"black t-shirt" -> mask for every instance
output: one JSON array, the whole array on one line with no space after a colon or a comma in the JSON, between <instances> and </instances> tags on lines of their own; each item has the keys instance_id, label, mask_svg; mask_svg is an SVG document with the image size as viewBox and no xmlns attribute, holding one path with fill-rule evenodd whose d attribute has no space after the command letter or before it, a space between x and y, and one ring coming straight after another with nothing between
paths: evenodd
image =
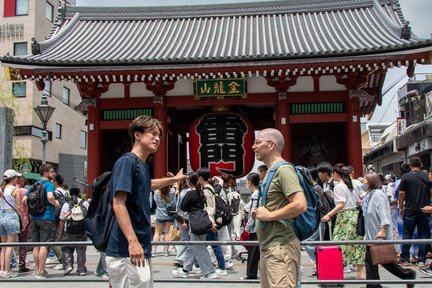
<instances>
[{"instance_id":1,"label":"black t-shirt","mask_svg":"<svg viewBox=\"0 0 432 288\"><path fill-rule=\"evenodd\" d=\"M137 161L131 153L127 153L117 160L112 171L111 192L112 199L119 190L127 193L126 205L132 224L134 230L139 242L144 250L146 260L151 258L151 242L152 236L150 214L150 202L151 180L149 169L146 163L138 159L139 171L139 175L136 184L134 188L134 175ZM114 257L129 257L128 242L120 228L116 219L115 219L107 248L106 255Z\"/></svg>"},{"instance_id":2,"label":"black t-shirt","mask_svg":"<svg viewBox=\"0 0 432 288\"><path fill-rule=\"evenodd\" d=\"M422 213L421 208L425 206L430 205L431 201L430 186L430 182L428 176L425 172L419 170L415 170L410 172L403 175L399 186L399 191L405 191L405 210L404 214L408 216L417 215Z\"/></svg>"},{"instance_id":3,"label":"black t-shirt","mask_svg":"<svg viewBox=\"0 0 432 288\"><path fill-rule=\"evenodd\" d=\"M181 210L189 213L193 211L203 210L204 208L204 196L199 194L200 193L196 191L198 190L189 190L185 195L183 198L181 205Z\"/></svg>"}]
</instances>

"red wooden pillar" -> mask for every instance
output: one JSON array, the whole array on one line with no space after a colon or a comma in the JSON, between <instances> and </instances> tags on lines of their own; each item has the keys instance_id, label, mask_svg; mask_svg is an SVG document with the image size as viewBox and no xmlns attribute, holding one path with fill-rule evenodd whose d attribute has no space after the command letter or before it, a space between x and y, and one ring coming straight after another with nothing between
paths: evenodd
<instances>
[{"instance_id":1,"label":"red wooden pillar","mask_svg":"<svg viewBox=\"0 0 432 288\"><path fill-rule=\"evenodd\" d=\"M154 118L158 119L161 123L163 128L163 135L162 135L159 147L157 151L154 155L154 165L153 169L154 173L153 178L161 178L166 176L167 170L167 155L168 151L167 146L168 141L167 136L167 122L166 107L164 104L163 96L161 102L162 103L154 103Z\"/></svg>"},{"instance_id":2,"label":"red wooden pillar","mask_svg":"<svg viewBox=\"0 0 432 288\"><path fill-rule=\"evenodd\" d=\"M157 151L154 155L154 165L153 169L154 173L153 178L161 178L165 176L168 171L167 169L168 155L168 139L167 135L168 131L167 110L165 95L169 90L173 89L175 84L175 80L146 80L145 84L148 90L153 92L155 96L153 102L154 106L154 113L153 117L161 121L163 129L163 133L159 147Z\"/></svg>"},{"instance_id":3,"label":"red wooden pillar","mask_svg":"<svg viewBox=\"0 0 432 288\"><path fill-rule=\"evenodd\" d=\"M285 145L282 152L282 156L286 161L291 161L291 129L289 121L289 113L288 106L287 93L283 91L278 91L278 99L276 105L275 125L277 130L281 132L283 136L285 141Z\"/></svg>"},{"instance_id":4,"label":"red wooden pillar","mask_svg":"<svg viewBox=\"0 0 432 288\"><path fill-rule=\"evenodd\" d=\"M353 167L357 176L361 176L363 169L362 149L361 144L360 113L359 100L358 96L353 96L351 93L347 102L347 118L346 127L347 131L346 135L347 139L348 155L348 164Z\"/></svg>"},{"instance_id":5,"label":"red wooden pillar","mask_svg":"<svg viewBox=\"0 0 432 288\"><path fill-rule=\"evenodd\" d=\"M91 183L100 173L101 155L101 149L100 151L101 143L100 118L99 108L90 106L88 108L88 118L87 122L88 134L87 159L87 183Z\"/></svg>"},{"instance_id":6,"label":"red wooden pillar","mask_svg":"<svg viewBox=\"0 0 432 288\"><path fill-rule=\"evenodd\" d=\"M267 77L267 84L275 88L277 92L277 101L275 109L275 127L281 132L283 136L285 141L285 145L282 152L282 156L286 161L291 161L291 146L291 129L289 121L289 111L288 104L289 106L288 95L287 91L290 87L296 84L297 78L296 76L282 75L281 76L273 77L274 76Z\"/></svg>"},{"instance_id":7,"label":"red wooden pillar","mask_svg":"<svg viewBox=\"0 0 432 288\"><path fill-rule=\"evenodd\" d=\"M96 99L100 97L101 93L107 92L109 88L109 83L83 82L77 84L77 87L80 93L82 100L88 100L87 109L88 116L87 117L87 126L88 130L87 139L87 183L91 184L96 177L100 175L101 159L101 148L100 113L100 109L98 108Z\"/></svg>"}]
</instances>

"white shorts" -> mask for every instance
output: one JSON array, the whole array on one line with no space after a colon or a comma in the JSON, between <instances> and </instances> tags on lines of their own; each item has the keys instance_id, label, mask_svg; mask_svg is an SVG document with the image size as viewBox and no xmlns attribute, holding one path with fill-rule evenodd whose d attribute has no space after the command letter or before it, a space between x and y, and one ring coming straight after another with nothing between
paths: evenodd
<instances>
[{"instance_id":1,"label":"white shorts","mask_svg":"<svg viewBox=\"0 0 432 288\"><path fill-rule=\"evenodd\" d=\"M134 266L131 262L129 257L114 257L106 256L106 263L110 279L110 282L113 288L153 288L153 273L150 259L145 259L145 266L143 267Z\"/></svg>"}]
</instances>

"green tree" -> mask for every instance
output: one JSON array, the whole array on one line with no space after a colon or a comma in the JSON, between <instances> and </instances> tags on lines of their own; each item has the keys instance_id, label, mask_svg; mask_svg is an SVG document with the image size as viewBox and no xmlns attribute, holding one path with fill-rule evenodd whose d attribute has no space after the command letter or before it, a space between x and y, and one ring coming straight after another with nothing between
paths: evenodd
<instances>
[{"instance_id":1,"label":"green tree","mask_svg":"<svg viewBox=\"0 0 432 288\"><path fill-rule=\"evenodd\" d=\"M17 140L16 136L17 132L17 117L20 111L20 104L17 98L13 96L13 94L9 87L7 82L2 81L0 84L0 107L6 107L10 108L13 112L13 117L11 125L16 128L14 129L13 148L13 161L12 168L19 171L22 171L24 167L31 167L32 162L24 145L20 144ZM22 172L28 172L27 170Z\"/></svg>"}]
</instances>

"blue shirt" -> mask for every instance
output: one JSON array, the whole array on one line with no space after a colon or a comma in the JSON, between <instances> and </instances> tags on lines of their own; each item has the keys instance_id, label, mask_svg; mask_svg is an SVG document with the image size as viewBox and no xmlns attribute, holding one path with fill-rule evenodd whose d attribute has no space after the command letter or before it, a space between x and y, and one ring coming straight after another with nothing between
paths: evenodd
<instances>
[{"instance_id":1,"label":"blue shirt","mask_svg":"<svg viewBox=\"0 0 432 288\"><path fill-rule=\"evenodd\" d=\"M151 179L148 166L146 163L139 159L138 160L139 175L135 185L133 185L136 166L137 158L130 153L127 153L119 158L115 164L112 171L111 186L112 200L118 191L122 191L127 193L126 207L128 211L134 231L140 243L144 250L145 258L151 258L151 241L152 235L151 231L150 210L150 204L149 197L151 189ZM128 242L120 228L117 221L115 219L109 240L106 255L113 257L129 257L128 246Z\"/></svg>"},{"instance_id":2,"label":"blue shirt","mask_svg":"<svg viewBox=\"0 0 432 288\"><path fill-rule=\"evenodd\" d=\"M43 214L35 216L31 215L31 220L46 220L55 221L55 207L49 202L47 197L47 193L50 192L54 193L55 189L54 184L50 181L46 179L42 178L37 181L39 183L46 181L43 183L44 189L44 195L46 203L46 208ZM28 188L28 189L25 195L28 197L29 196L29 192L33 187L33 185Z\"/></svg>"}]
</instances>

